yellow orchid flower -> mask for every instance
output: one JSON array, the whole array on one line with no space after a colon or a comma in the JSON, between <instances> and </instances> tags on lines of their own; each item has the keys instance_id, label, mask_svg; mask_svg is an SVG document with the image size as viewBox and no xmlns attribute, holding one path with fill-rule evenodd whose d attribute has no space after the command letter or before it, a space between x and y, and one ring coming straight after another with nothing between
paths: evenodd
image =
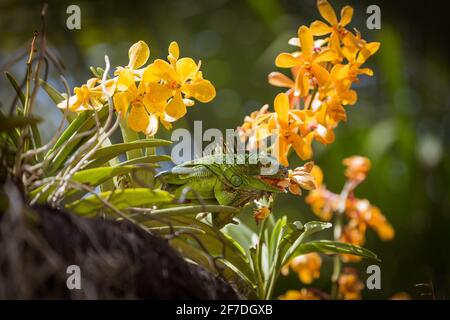
<instances>
[{"instance_id":1,"label":"yellow orchid flower","mask_svg":"<svg viewBox=\"0 0 450 320\"><path fill-rule=\"evenodd\" d=\"M330 126L329 116L327 113L327 109L325 105L323 105L315 111L311 110L305 110L300 113L301 118L302 122L299 126L300 131L303 136L312 135L314 139L318 141L323 144L329 144L333 142L335 138L333 130L334 121Z\"/></svg>"},{"instance_id":2,"label":"yellow orchid flower","mask_svg":"<svg viewBox=\"0 0 450 320\"><path fill-rule=\"evenodd\" d=\"M292 109L300 109L300 92L297 88L295 81L283 74L279 72L271 72L268 76L268 80L269 84L273 85L273 86L286 88L289 90L285 93L289 96L290 105ZM296 79L300 68L296 66L291 69L291 73L294 79Z\"/></svg>"},{"instance_id":3,"label":"yellow orchid flower","mask_svg":"<svg viewBox=\"0 0 450 320\"><path fill-rule=\"evenodd\" d=\"M261 140L262 140L269 135L265 133L268 132L268 129L262 129L267 127L262 123L273 115L268 110L270 106L266 104L259 109L253 112L248 116L245 117L242 125L237 128L237 132L239 137L242 142L247 142L247 150L252 151L258 150L261 145Z\"/></svg>"},{"instance_id":4,"label":"yellow orchid flower","mask_svg":"<svg viewBox=\"0 0 450 320\"><path fill-rule=\"evenodd\" d=\"M356 35L350 32L343 38L343 47L342 51L347 60L352 61L359 63L363 63L371 56L377 52L380 46L380 42L373 42L367 43L361 36L360 32L356 29ZM357 53L359 55L356 57Z\"/></svg>"},{"instance_id":5,"label":"yellow orchid flower","mask_svg":"<svg viewBox=\"0 0 450 320\"><path fill-rule=\"evenodd\" d=\"M383 241L390 241L395 235L395 230L378 208L374 206L366 199L361 199L349 197L346 202L346 209L345 214L349 219L349 223L344 228L341 241L353 244L363 245L365 241L365 234L367 226L373 229ZM354 261L356 257L352 257L352 261Z\"/></svg>"},{"instance_id":6,"label":"yellow orchid flower","mask_svg":"<svg viewBox=\"0 0 450 320\"><path fill-rule=\"evenodd\" d=\"M345 176L350 180L355 180L359 182L365 180L366 177L371 168L371 161L367 157L359 156L346 157L342 162L346 168L345 172Z\"/></svg>"},{"instance_id":7,"label":"yellow orchid flower","mask_svg":"<svg viewBox=\"0 0 450 320\"><path fill-rule=\"evenodd\" d=\"M352 20L353 12L353 8L350 6L346 6L342 8L341 13L341 19L338 21L336 14L333 8L327 0L317 0L317 6L319 11L321 15L328 23L328 24L318 20L314 21L310 26L312 33L316 36L320 36L330 34L328 42L328 46L334 50L338 53L340 53L340 44L348 32L345 28Z\"/></svg>"},{"instance_id":8,"label":"yellow orchid flower","mask_svg":"<svg viewBox=\"0 0 450 320\"><path fill-rule=\"evenodd\" d=\"M355 272L347 270L339 276L338 283L339 293L344 300L361 300L361 292L364 288L364 284L359 280Z\"/></svg>"},{"instance_id":9,"label":"yellow orchid flower","mask_svg":"<svg viewBox=\"0 0 450 320\"><path fill-rule=\"evenodd\" d=\"M288 290L285 294L280 296L279 299L282 300L321 300L321 297L319 296L314 292L310 289L306 288L302 288L299 290Z\"/></svg>"},{"instance_id":10,"label":"yellow orchid flower","mask_svg":"<svg viewBox=\"0 0 450 320\"><path fill-rule=\"evenodd\" d=\"M348 223L344 227L340 239L341 242L362 246L365 242L365 235L367 228L366 224L357 218L353 219L350 219ZM343 255L346 261L359 261L361 257L350 255Z\"/></svg>"},{"instance_id":11,"label":"yellow orchid flower","mask_svg":"<svg viewBox=\"0 0 450 320\"><path fill-rule=\"evenodd\" d=\"M118 67L114 75L118 75L123 69L127 69L131 71L135 75L141 77L145 69L140 69L148 60L150 56L150 49L148 45L144 41L140 40L131 46L128 52L129 61L128 65L124 68L122 67Z\"/></svg>"},{"instance_id":12,"label":"yellow orchid flower","mask_svg":"<svg viewBox=\"0 0 450 320\"><path fill-rule=\"evenodd\" d=\"M370 228L371 227L376 232L381 240L385 241L389 241L393 239L395 235L395 231L391 224L390 224L386 218L381 212L379 208L375 206L371 206L370 210L366 211L364 218Z\"/></svg>"},{"instance_id":13,"label":"yellow orchid flower","mask_svg":"<svg viewBox=\"0 0 450 320\"><path fill-rule=\"evenodd\" d=\"M58 108L66 109L68 105L70 111L77 112L87 110L97 109L102 108L107 99L102 89L102 86L97 84L100 81L96 78L92 78L87 81L88 82L80 87L74 87L74 95L63 101L57 104ZM108 80L106 83L106 87L111 96L115 89L115 84L113 80Z\"/></svg>"},{"instance_id":14,"label":"yellow orchid flower","mask_svg":"<svg viewBox=\"0 0 450 320\"><path fill-rule=\"evenodd\" d=\"M336 194L330 191L323 185L319 185L317 189L312 190L306 198L306 203L310 205L312 210L314 214L324 221L330 221L333 216L333 212L337 210L339 199L339 195Z\"/></svg>"},{"instance_id":15,"label":"yellow orchid flower","mask_svg":"<svg viewBox=\"0 0 450 320\"><path fill-rule=\"evenodd\" d=\"M313 138L313 134L308 134L305 136L300 135L299 127L303 117L303 110L290 110L289 101L287 95L284 93L279 93L274 100L275 116L275 122L268 126L269 133L276 129L278 133L275 143L275 153L280 163L286 166L288 165L287 155L290 148L292 146L297 154L302 160L306 160L312 158L312 153L311 142Z\"/></svg>"},{"instance_id":16,"label":"yellow orchid flower","mask_svg":"<svg viewBox=\"0 0 450 320\"><path fill-rule=\"evenodd\" d=\"M333 66L330 73L330 80L329 85L325 87L319 88L319 98L322 100L329 98L335 99L344 105L352 105L356 103L357 99L357 92L351 89L352 82L344 78L339 77L339 73L343 65L338 64Z\"/></svg>"},{"instance_id":17,"label":"yellow orchid flower","mask_svg":"<svg viewBox=\"0 0 450 320\"><path fill-rule=\"evenodd\" d=\"M126 117L130 106L127 123L129 127L136 132L143 132L148 135L153 135L158 130L158 119L164 112L164 108L167 100L171 95L171 91L164 86L156 83L150 83L145 81L149 68L143 72L143 78L136 87L136 78L132 70L124 69L120 70L117 80L117 87L119 91L113 96L116 111L120 113L122 117ZM149 92L153 92L150 96Z\"/></svg>"},{"instance_id":18,"label":"yellow orchid flower","mask_svg":"<svg viewBox=\"0 0 450 320\"><path fill-rule=\"evenodd\" d=\"M281 53L276 58L275 63L278 67L285 68L290 68L298 66L299 70L296 79L296 88L300 91L300 95L304 97L307 95L311 86L310 81L313 80L320 86L325 85L328 81L330 76L328 71L322 64L335 60L337 57L335 52L329 49L321 50L314 50L314 44L313 35L310 29L305 26L301 26L298 31L298 34L302 51L299 53Z\"/></svg>"},{"instance_id":19,"label":"yellow orchid flower","mask_svg":"<svg viewBox=\"0 0 450 320\"><path fill-rule=\"evenodd\" d=\"M339 64L335 65L336 71L336 79L341 80L347 79L352 82L359 82L358 75L361 74L365 74L369 76L373 76L373 71L369 68L360 68L365 61L372 55L377 52L380 46L380 42L372 42L364 45L364 50L357 50L353 51L347 50L342 50L345 56L349 63L342 65Z\"/></svg>"},{"instance_id":20,"label":"yellow orchid flower","mask_svg":"<svg viewBox=\"0 0 450 320\"><path fill-rule=\"evenodd\" d=\"M260 207L253 210L253 214L255 221L257 225L262 221L266 219L270 214L271 212L269 208L267 207Z\"/></svg>"},{"instance_id":21,"label":"yellow orchid flower","mask_svg":"<svg viewBox=\"0 0 450 320\"><path fill-rule=\"evenodd\" d=\"M165 107L165 120L171 122L183 117L186 113L186 107L193 105L193 101L189 98L194 98L199 101L205 103L210 101L215 97L216 93L215 89L211 82L204 79L200 70L200 63L197 65L192 58L183 58L179 59L179 49L177 43L173 41L169 47L169 54L168 58L170 63L160 59L155 60L153 64L149 67L153 75L161 79L161 83L169 89L172 93L172 97ZM150 91L151 96L155 91Z\"/></svg>"},{"instance_id":22,"label":"yellow orchid flower","mask_svg":"<svg viewBox=\"0 0 450 320\"><path fill-rule=\"evenodd\" d=\"M287 264L282 267L281 273L285 276L289 274L289 268L296 272L301 282L305 284L311 284L314 279L318 279L320 276L320 271L322 263L322 259L318 253L310 253L306 254L297 256L290 260Z\"/></svg>"}]
</instances>

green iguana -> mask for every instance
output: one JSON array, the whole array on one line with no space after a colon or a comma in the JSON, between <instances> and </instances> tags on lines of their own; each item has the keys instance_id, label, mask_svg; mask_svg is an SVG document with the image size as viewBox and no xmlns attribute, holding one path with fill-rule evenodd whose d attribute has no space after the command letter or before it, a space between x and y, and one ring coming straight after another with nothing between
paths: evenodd
<instances>
[{"instance_id":1,"label":"green iguana","mask_svg":"<svg viewBox=\"0 0 450 320\"><path fill-rule=\"evenodd\" d=\"M288 169L278 164L273 158L266 155L246 154L218 154L204 157L175 166L172 170L160 173L156 176L162 183L164 189L173 193L178 198L183 194L186 199L193 201L199 198L216 202L221 205L233 206L239 208L271 194L285 192L288 181ZM219 222L218 215L213 215L213 224L220 227L232 221L233 216L221 217Z\"/></svg>"}]
</instances>

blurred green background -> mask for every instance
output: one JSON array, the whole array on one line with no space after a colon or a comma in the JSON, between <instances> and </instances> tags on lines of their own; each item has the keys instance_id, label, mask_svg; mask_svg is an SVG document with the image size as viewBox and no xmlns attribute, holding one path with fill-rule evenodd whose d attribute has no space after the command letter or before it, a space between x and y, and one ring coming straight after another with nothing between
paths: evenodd
<instances>
[{"instance_id":1,"label":"blurred green background","mask_svg":"<svg viewBox=\"0 0 450 320\"><path fill-rule=\"evenodd\" d=\"M372 159L373 168L366 182L357 189L357 197L367 198L381 209L395 227L397 237L391 242L383 243L369 230L366 246L381 256L382 290L364 290L364 298L388 298L398 291L406 291L414 298L429 298L433 290L435 298L449 298L450 290L450 161L449 157L450 137L449 87L447 18L442 1L349 1L330 1L337 11L348 3L356 9L351 26L361 31L365 40L382 42L381 50L367 64L375 70L375 77L366 77L354 87L358 90L359 99L356 105L348 108L348 123L342 123L336 131L336 142L327 146L314 144L314 161L324 169L326 183L330 190L339 192L344 182L342 159L355 153ZM254 0L242 1L210 0L146 1L141 3L130 1L72 1L49 1L48 18L48 47L65 65L65 75L72 87L80 84L90 77L89 66L104 66L104 54L108 54L113 66L128 64L127 51L131 44L141 39L150 44L152 58L166 58L168 44L173 40L179 41L182 55L201 59L205 77L213 82L217 90L217 98L208 104L197 103L183 120L176 123L175 127L191 127L194 120L203 120L203 129L215 127L223 130L239 126L245 115L267 103L272 104L274 97L280 90L267 84L267 73L276 70L274 59L277 53L293 49L287 43L301 24L309 24L319 17L314 0ZM1 1L0 6L0 71L10 70L20 81L24 75L24 59L13 66L8 63L26 49L34 30L40 30L39 12L43 4L38 1ZM292 219L307 221L315 218L302 198L285 195L277 204L276 215L288 214ZM41 125L43 136L49 139L57 126L61 115L45 94L40 94L35 112L45 119ZM366 25L366 7L373 3L381 7L382 30L367 30ZM81 30L67 30L66 25L66 9L71 3L81 7ZM0 101L3 109L9 108L13 100L13 93L2 73L0 81ZM295 276L282 278L277 293L302 287ZM322 278L312 285L329 291L330 261L326 259ZM49 82L63 92L63 87L54 68L50 68ZM369 262L358 264L362 281L366 279L365 269ZM420 283L429 283L433 287L415 287ZM292 157L292 167L302 163ZM161 131L162 136L170 137L170 133Z\"/></svg>"}]
</instances>

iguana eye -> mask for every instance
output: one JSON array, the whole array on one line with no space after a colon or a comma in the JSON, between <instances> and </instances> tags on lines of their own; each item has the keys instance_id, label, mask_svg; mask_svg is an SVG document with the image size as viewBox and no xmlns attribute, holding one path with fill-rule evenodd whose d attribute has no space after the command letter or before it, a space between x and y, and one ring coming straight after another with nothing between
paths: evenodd
<instances>
[{"instance_id":1,"label":"iguana eye","mask_svg":"<svg viewBox=\"0 0 450 320\"><path fill-rule=\"evenodd\" d=\"M239 176L235 175L234 174L231 178L230 182L234 185L232 186L239 187L242 183L243 181L242 180Z\"/></svg>"}]
</instances>

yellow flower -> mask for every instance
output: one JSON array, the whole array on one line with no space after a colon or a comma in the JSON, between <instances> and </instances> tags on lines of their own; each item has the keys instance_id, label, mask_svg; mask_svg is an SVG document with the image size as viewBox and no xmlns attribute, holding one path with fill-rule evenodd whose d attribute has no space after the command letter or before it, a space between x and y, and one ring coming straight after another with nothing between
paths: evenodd
<instances>
[{"instance_id":1,"label":"yellow flower","mask_svg":"<svg viewBox=\"0 0 450 320\"><path fill-rule=\"evenodd\" d=\"M343 7L341 11L341 18L339 22L337 18L336 14L333 8L328 1L324 0L317 0L317 6L319 11L321 15L328 23L328 24L318 20L313 22L310 26L312 33L319 36L330 34L328 43L329 47L333 49L340 53L340 41L345 37L348 32L345 28L351 21L353 14L353 8L349 6Z\"/></svg>"},{"instance_id":2,"label":"yellow flower","mask_svg":"<svg viewBox=\"0 0 450 320\"><path fill-rule=\"evenodd\" d=\"M408 293L404 292L398 292L394 294L388 299L391 300L411 300L411 297Z\"/></svg>"},{"instance_id":3,"label":"yellow flower","mask_svg":"<svg viewBox=\"0 0 450 320\"><path fill-rule=\"evenodd\" d=\"M350 32L346 34L343 40L343 47L342 51L344 56L350 61L354 62L363 63L371 56L379 50L380 44L379 42L373 42L367 43L361 36L360 32L356 30L356 35Z\"/></svg>"},{"instance_id":4,"label":"yellow flower","mask_svg":"<svg viewBox=\"0 0 450 320\"><path fill-rule=\"evenodd\" d=\"M256 224L258 224L265 219L270 215L271 211L270 207L271 207L273 201L273 197L264 197L259 200L255 200L254 202L256 207L253 213Z\"/></svg>"},{"instance_id":5,"label":"yellow flower","mask_svg":"<svg viewBox=\"0 0 450 320\"><path fill-rule=\"evenodd\" d=\"M270 106L266 104L258 110L253 112L248 116L244 117L244 123L236 129L242 142L247 141L247 149L251 151L257 150L259 146L259 141L263 139L258 134L262 132L261 127L261 123L270 117L271 113L270 114L268 110Z\"/></svg>"},{"instance_id":6,"label":"yellow flower","mask_svg":"<svg viewBox=\"0 0 450 320\"><path fill-rule=\"evenodd\" d=\"M395 236L395 232L392 226L381 212L380 209L373 205L366 199L348 198L346 204L346 214L353 223L353 224L359 228L361 233L365 233L366 225L375 230L380 238L384 241L389 241ZM364 243L353 240L348 235L344 242L347 242L360 245Z\"/></svg>"},{"instance_id":7,"label":"yellow flower","mask_svg":"<svg viewBox=\"0 0 450 320\"><path fill-rule=\"evenodd\" d=\"M352 105L356 103L357 99L357 95L356 91L352 90L351 87L352 82L346 79L338 79L337 74L341 65L334 65L330 73L330 81L328 85L319 89L319 95L318 99L319 101L317 109L321 108L325 108L325 114L331 121L326 122L332 127L336 127L339 121L346 121L347 117L344 105Z\"/></svg>"},{"instance_id":8,"label":"yellow flower","mask_svg":"<svg viewBox=\"0 0 450 320\"><path fill-rule=\"evenodd\" d=\"M166 100L171 96L171 91L156 82L159 80L153 76L149 67L143 68L150 56L150 51L149 47L144 41L140 40L132 45L128 51L129 61L128 65L124 68L119 66L115 72L118 92L113 97L114 104L116 111L120 113L123 118L127 117L127 123L130 128L137 132L143 132L147 135L153 135L157 132L159 124L158 119L164 115L164 108ZM151 97L148 92L152 92Z\"/></svg>"},{"instance_id":9,"label":"yellow flower","mask_svg":"<svg viewBox=\"0 0 450 320\"><path fill-rule=\"evenodd\" d=\"M285 294L280 296L279 299L282 300L321 300L321 298L315 293L310 289L304 288L300 289L302 290L288 290Z\"/></svg>"},{"instance_id":10,"label":"yellow flower","mask_svg":"<svg viewBox=\"0 0 450 320\"><path fill-rule=\"evenodd\" d=\"M268 82L272 85L278 87L289 88L287 89L294 90L295 88L295 82L291 79L285 75L279 72L271 72L268 76Z\"/></svg>"},{"instance_id":11,"label":"yellow flower","mask_svg":"<svg viewBox=\"0 0 450 320\"><path fill-rule=\"evenodd\" d=\"M305 26L301 26L298 31L299 40L302 49L301 53L281 53L276 58L275 63L278 67L285 68L290 68L298 66L299 70L295 81L296 87L299 91L301 96L305 97L308 93L311 86L310 81L312 81L320 87L326 84L329 80L329 73L325 67L321 64L335 60L337 57L335 52L329 49L321 50L315 50L314 45L313 35L310 29Z\"/></svg>"},{"instance_id":12,"label":"yellow flower","mask_svg":"<svg viewBox=\"0 0 450 320\"><path fill-rule=\"evenodd\" d=\"M209 81L203 79L199 68L191 58L185 58L179 59L179 48L175 41L169 45L169 58L170 64L163 60L158 59L147 67L143 68L150 55L150 49L144 41L140 41L132 45L129 51L129 63L125 68L119 67L116 72L117 91L114 97L115 108L124 117L128 116L128 124L131 129L138 132L143 132L147 135L153 135L157 132L160 121L167 129L171 127L170 123L182 117L186 112L186 105L191 106L194 102L188 98L193 97L202 102L209 102L215 95L215 89Z\"/></svg>"},{"instance_id":13,"label":"yellow flower","mask_svg":"<svg viewBox=\"0 0 450 320\"><path fill-rule=\"evenodd\" d=\"M150 56L150 48L144 41L140 40L133 44L130 48L128 52L129 62L126 67L118 67L114 73L117 77L125 69L129 71L138 78L142 77L145 68L141 68L148 60ZM127 89L122 87L118 89L124 91Z\"/></svg>"},{"instance_id":14,"label":"yellow flower","mask_svg":"<svg viewBox=\"0 0 450 320\"><path fill-rule=\"evenodd\" d=\"M171 95L171 91L164 86L156 83L150 83L146 81L147 73L151 71L147 68L143 73L142 79L136 87L136 77L132 71L125 68L119 71L117 82L117 87L119 91L113 97L115 107L117 112L120 112L121 116L125 118L129 107L130 107L127 123L130 128L137 132L143 132L147 135L152 135L157 132L158 124L158 117L163 114L166 101ZM151 96L148 92L152 92Z\"/></svg>"},{"instance_id":15,"label":"yellow flower","mask_svg":"<svg viewBox=\"0 0 450 320\"><path fill-rule=\"evenodd\" d=\"M257 208L253 211L253 215L256 222L256 224L258 224L269 216L271 212L269 208L267 207L259 207L261 208Z\"/></svg>"},{"instance_id":16,"label":"yellow flower","mask_svg":"<svg viewBox=\"0 0 450 320\"><path fill-rule=\"evenodd\" d=\"M300 135L299 129L299 125L303 116L301 110L290 110L288 96L283 93L279 93L274 100L274 105L276 116L276 127L268 126L269 131L272 129L278 129L278 135L275 142L276 148L276 154L278 159L281 164L286 166L288 165L287 154L291 146L292 146L297 154L302 160L306 160L312 158L312 153L311 142L313 138L312 133L305 136Z\"/></svg>"},{"instance_id":17,"label":"yellow flower","mask_svg":"<svg viewBox=\"0 0 450 320\"><path fill-rule=\"evenodd\" d=\"M352 219L344 226L340 241L351 244L360 246L364 245L365 241L366 224L361 221L357 219Z\"/></svg>"},{"instance_id":18,"label":"yellow flower","mask_svg":"<svg viewBox=\"0 0 450 320\"><path fill-rule=\"evenodd\" d=\"M313 177L316 184L316 188L321 186L323 182L323 172L319 166L315 164L311 170L311 174Z\"/></svg>"},{"instance_id":19,"label":"yellow flower","mask_svg":"<svg viewBox=\"0 0 450 320\"><path fill-rule=\"evenodd\" d=\"M310 205L312 210L314 214L324 221L330 221L333 216L333 212L337 209L339 199L338 195L326 189L325 185L320 185L317 189L310 191L309 195L306 198L306 203Z\"/></svg>"},{"instance_id":20,"label":"yellow flower","mask_svg":"<svg viewBox=\"0 0 450 320\"><path fill-rule=\"evenodd\" d=\"M284 266L281 271L283 275L289 275L289 267L298 274L300 281L306 284L311 284L314 279L318 279L320 276L320 269L322 264L322 260L319 254L315 253L310 253L306 254L297 256L292 259Z\"/></svg>"},{"instance_id":21,"label":"yellow flower","mask_svg":"<svg viewBox=\"0 0 450 320\"><path fill-rule=\"evenodd\" d=\"M294 170L289 170L289 180L290 178L289 190L292 194L301 195L302 193L301 189L312 190L316 188L317 186L313 176L311 172L314 166L314 162L307 162L304 166L295 168Z\"/></svg>"},{"instance_id":22,"label":"yellow flower","mask_svg":"<svg viewBox=\"0 0 450 320\"><path fill-rule=\"evenodd\" d=\"M99 80L96 78L92 78L87 81L88 82L80 87L74 87L74 95L63 101L58 104L58 108L66 109L68 105L70 111L77 112L87 110L98 109L102 107L107 100L102 89L101 85L97 85ZM114 81L110 80L106 82L107 91L111 91L111 95L114 91Z\"/></svg>"},{"instance_id":23,"label":"yellow flower","mask_svg":"<svg viewBox=\"0 0 450 320\"><path fill-rule=\"evenodd\" d=\"M192 58L183 58L179 59L179 48L177 42L172 42L169 47L169 59L170 63L160 59L155 60L150 68L153 75L161 79L161 83L172 91L172 97L165 107L166 116L165 120L171 122L183 117L186 113L186 106L191 106L194 102L188 98L192 97L201 102L205 103L210 101L215 97L216 93L215 89L211 82L204 79L200 70L200 63L196 64Z\"/></svg>"},{"instance_id":24,"label":"yellow flower","mask_svg":"<svg viewBox=\"0 0 450 320\"><path fill-rule=\"evenodd\" d=\"M346 166L345 175L349 180L353 180L359 182L363 181L366 177L371 168L371 161L367 157L359 156L353 156L343 159L342 163Z\"/></svg>"},{"instance_id":25,"label":"yellow flower","mask_svg":"<svg viewBox=\"0 0 450 320\"><path fill-rule=\"evenodd\" d=\"M301 113L302 119L303 121L299 127L303 136L307 136L308 134L312 134L314 138L318 141L323 144L329 144L333 142L335 138L332 125L329 125L328 116L326 112L327 108L324 106L315 111L310 110L306 110Z\"/></svg>"},{"instance_id":26,"label":"yellow flower","mask_svg":"<svg viewBox=\"0 0 450 320\"><path fill-rule=\"evenodd\" d=\"M127 67L131 70L136 70L141 67L146 63L150 56L150 50L148 46L144 41L140 40L131 46L128 53L129 57L129 63Z\"/></svg>"},{"instance_id":27,"label":"yellow flower","mask_svg":"<svg viewBox=\"0 0 450 320\"><path fill-rule=\"evenodd\" d=\"M364 288L364 284L360 281L355 273L347 271L340 275L338 282L339 292L344 300L361 300L361 292Z\"/></svg>"},{"instance_id":28,"label":"yellow flower","mask_svg":"<svg viewBox=\"0 0 450 320\"><path fill-rule=\"evenodd\" d=\"M373 70L369 68L361 68L361 67L369 57L378 51L380 44L379 42L372 42L368 44L363 46L363 50L342 50L345 57L349 62L344 65L340 64L335 66L336 70L336 78L340 80L348 80L352 82L359 82L358 75L363 74L370 76L374 75L373 74Z\"/></svg>"},{"instance_id":29,"label":"yellow flower","mask_svg":"<svg viewBox=\"0 0 450 320\"><path fill-rule=\"evenodd\" d=\"M364 215L364 218L368 225L370 227L376 231L381 240L385 241L389 241L393 239L395 234L395 231L391 224L387 221L386 217L381 213L380 209L374 206L371 206L370 210L366 211Z\"/></svg>"},{"instance_id":30,"label":"yellow flower","mask_svg":"<svg viewBox=\"0 0 450 320\"><path fill-rule=\"evenodd\" d=\"M287 93L290 103L290 107L293 109L298 109L300 106L300 93L297 89L296 84L292 79L283 74L279 72L271 72L268 76L268 80L269 84L274 85L272 86L287 88L286 95ZM292 67L291 71L293 78L296 79L300 67Z\"/></svg>"}]
</instances>

